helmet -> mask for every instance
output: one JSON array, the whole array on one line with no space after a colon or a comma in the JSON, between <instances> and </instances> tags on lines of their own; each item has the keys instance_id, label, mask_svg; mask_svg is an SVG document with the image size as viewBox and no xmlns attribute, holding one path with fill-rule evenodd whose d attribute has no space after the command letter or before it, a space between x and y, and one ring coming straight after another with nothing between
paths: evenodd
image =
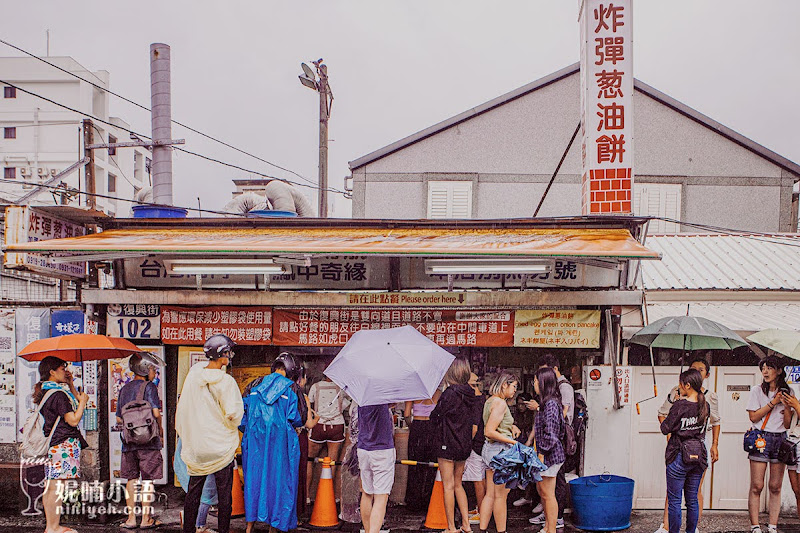
<instances>
[{"instance_id":1,"label":"helmet","mask_svg":"<svg viewBox=\"0 0 800 533\"><path fill-rule=\"evenodd\" d=\"M272 372L275 372L279 366L285 369L287 378L293 381L297 381L302 375L304 368L302 365L302 361L289 352L282 352L274 361L271 367Z\"/></svg>"},{"instance_id":2,"label":"helmet","mask_svg":"<svg viewBox=\"0 0 800 533\"><path fill-rule=\"evenodd\" d=\"M215 334L208 338L205 343L203 349L206 357L211 360L215 360L221 357L227 357L232 360L234 355L233 349L236 344L234 341L227 336L222 334ZM228 351L228 356L222 353Z\"/></svg>"},{"instance_id":3,"label":"helmet","mask_svg":"<svg viewBox=\"0 0 800 533\"><path fill-rule=\"evenodd\" d=\"M132 355L129 361L129 368L135 375L143 377L148 377L151 368L158 369L162 363L159 358L147 352L140 352Z\"/></svg>"}]
</instances>

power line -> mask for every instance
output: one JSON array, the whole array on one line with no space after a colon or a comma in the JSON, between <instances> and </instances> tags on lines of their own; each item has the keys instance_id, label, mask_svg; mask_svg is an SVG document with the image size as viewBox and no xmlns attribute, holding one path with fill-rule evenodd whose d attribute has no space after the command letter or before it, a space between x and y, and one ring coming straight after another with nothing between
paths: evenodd
<instances>
[{"instance_id":1,"label":"power line","mask_svg":"<svg viewBox=\"0 0 800 533\"><path fill-rule=\"evenodd\" d=\"M126 181L134 188L134 192L138 187L126 176L119 163L115 156L110 153L109 150L108 157L109 161L113 162ZM103 134L96 125L92 122L92 126L100 136L101 142L103 139Z\"/></svg>"},{"instance_id":2,"label":"power line","mask_svg":"<svg viewBox=\"0 0 800 533\"><path fill-rule=\"evenodd\" d=\"M98 89L108 93L146 111L151 112L150 108L138 103L111 90L101 86L38 56L4 40L0 39L0 43L4 44L27 55L53 67L65 73L89 84ZM239 148L219 139L180 122L176 120L171 120L171 122L186 129L229 148L279 169L294 175L314 185L314 181L292 170L279 165Z\"/></svg>"},{"instance_id":3,"label":"power line","mask_svg":"<svg viewBox=\"0 0 800 533\"><path fill-rule=\"evenodd\" d=\"M151 137L135 131L115 124L90 114L75 109L46 97L22 88L7 81L0 79L0 83L14 88L22 92L41 99L60 107L102 123L138 136L138 137L152 140ZM177 147L172 148L182 151L188 154L234 168L266 178L280 181L297 186L320 190L319 186L306 184L272 176L253 170L248 169L206 156ZM328 188L327 191L345 195L344 191L336 189Z\"/></svg>"},{"instance_id":4,"label":"power line","mask_svg":"<svg viewBox=\"0 0 800 533\"><path fill-rule=\"evenodd\" d=\"M131 203L134 204L155 207L162 207L164 205L128 199L97 193L91 193L83 191L77 191L77 193L82 195ZM230 216L246 217L246 214L235 213L197 208L198 207L189 207L173 206L180 209L185 209L192 211ZM12 179L0 178L0 182L18 184L22 183L27 185L65 192L64 187L34 183L26 183Z\"/></svg>"}]
</instances>

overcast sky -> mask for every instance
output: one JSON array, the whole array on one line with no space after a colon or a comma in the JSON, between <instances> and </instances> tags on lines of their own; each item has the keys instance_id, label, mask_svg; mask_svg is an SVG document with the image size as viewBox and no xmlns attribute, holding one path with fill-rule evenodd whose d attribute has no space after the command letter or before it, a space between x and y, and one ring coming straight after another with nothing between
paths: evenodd
<instances>
[{"instance_id":1,"label":"overcast sky","mask_svg":"<svg viewBox=\"0 0 800 533\"><path fill-rule=\"evenodd\" d=\"M472 1L291 0L254 2L214 1L63 2L55 0L6 3L1 37L36 54L45 55L45 30L50 29L50 55L71 56L89 70L109 70L113 90L149 107L149 44L157 41L171 45L173 118L317 181L318 97L299 83L300 62L324 57L335 97L331 120L329 178L331 187L340 188L349 172L347 162L575 62L579 60L578 0ZM800 2L793 0L736 1L732 0L640 0L634 3L635 77L793 161L800 163ZM234 178L249 177L243 173L176 152L174 172L175 205L196 206L199 193L204 208L218 209L230 199ZM188 139L185 148L278 177L298 178L174 126L173 136ZM150 132L149 114L112 97L111 113L128 121L134 130ZM350 216L349 200L336 201L335 216ZM19 55L1 44L2 55Z\"/></svg>"}]
</instances>

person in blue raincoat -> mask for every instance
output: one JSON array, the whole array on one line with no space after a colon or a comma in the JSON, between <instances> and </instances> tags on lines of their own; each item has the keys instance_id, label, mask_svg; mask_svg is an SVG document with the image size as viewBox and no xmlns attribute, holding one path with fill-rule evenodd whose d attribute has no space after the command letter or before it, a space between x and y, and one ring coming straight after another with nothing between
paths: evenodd
<instances>
[{"instance_id":1,"label":"person in blue raincoat","mask_svg":"<svg viewBox=\"0 0 800 533\"><path fill-rule=\"evenodd\" d=\"M298 437L295 429L303 424L296 393L292 389L293 381L285 376L293 370L286 367L296 362L292 357L290 362L283 353L273 365L273 372L245 390L244 405L244 415L240 429L243 433L242 450L244 473L244 495L247 532L251 532L255 521L267 523L272 528L283 531L297 528L297 504L296 500L300 453Z\"/></svg>"}]
</instances>

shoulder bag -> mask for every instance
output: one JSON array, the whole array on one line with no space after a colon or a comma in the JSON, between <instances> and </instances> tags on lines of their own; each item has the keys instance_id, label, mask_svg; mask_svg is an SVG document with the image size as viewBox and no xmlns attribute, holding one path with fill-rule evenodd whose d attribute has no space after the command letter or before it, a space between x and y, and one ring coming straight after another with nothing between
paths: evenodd
<instances>
[{"instance_id":1,"label":"shoulder bag","mask_svg":"<svg viewBox=\"0 0 800 533\"><path fill-rule=\"evenodd\" d=\"M680 446L683 463L686 465L695 465L701 463L703 457L708 456L703 438L690 438L685 440L683 439L680 440ZM700 434L705 435L708 418L707 416Z\"/></svg>"},{"instance_id":2,"label":"shoulder bag","mask_svg":"<svg viewBox=\"0 0 800 533\"><path fill-rule=\"evenodd\" d=\"M771 415L772 409L765 418L763 423L760 429L751 428L744 434L743 443L743 448L746 453L757 452L762 453L766 446L766 440L764 428L765 428Z\"/></svg>"}]
</instances>

